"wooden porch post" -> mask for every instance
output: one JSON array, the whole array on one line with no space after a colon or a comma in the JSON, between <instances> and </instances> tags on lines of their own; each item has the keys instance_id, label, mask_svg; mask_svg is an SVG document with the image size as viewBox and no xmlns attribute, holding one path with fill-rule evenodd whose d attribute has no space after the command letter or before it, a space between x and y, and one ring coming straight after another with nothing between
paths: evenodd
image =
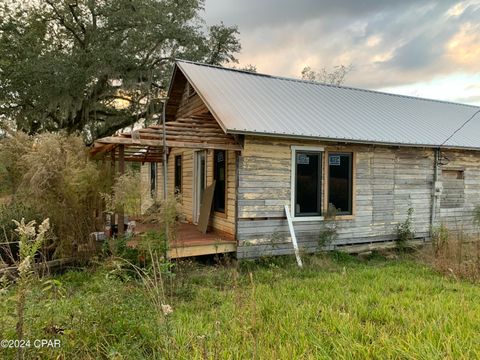
<instances>
[{"instance_id":1,"label":"wooden porch post","mask_svg":"<svg viewBox=\"0 0 480 360\"><path fill-rule=\"evenodd\" d=\"M163 102L162 113L162 133L163 143L162 141L163 149L163 154L162 158L163 166L162 165L163 171L163 190L164 206L166 205L167 197L168 176L167 159L166 131L166 99L163 99L162 104ZM165 221L165 235L164 233L165 240L165 244L164 249L165 247L164 256L166 260L168 256L169 240L169 232L168 221Z\"/></svg>"},{"instance_id":2,"label":"wooden porch post","mask_svg":"<svg viewBox=\"0 0 480 360\"><path fill-rule=\"evenodd\" d=\"M122 145L119 146L119 174L120 176L124 174L125 172L124 148L124 147L123 143ZM124 211L123 207L119 210L118 217L118 235L123 237L124 233Z\"/></svg>"},{"instance_id":3,"label":"wooden porch post","mask_svg":"<svg viewBox=\"0 0 480 360\"><path fill-rule=\"evenodd\" d=\"M114 149L111 151L111 155L110 174L109 173L112 187L110 192L113 197L113 185L115 181L116 173L116 162L115 164L116 158L116 148L112 148ZM110 232L109 237L113 237L114 234L113 231L115 223L115 216L117 215L113 211L110 215L110 219L109 223L110 227Z\"/></svg>"}]
</instances>

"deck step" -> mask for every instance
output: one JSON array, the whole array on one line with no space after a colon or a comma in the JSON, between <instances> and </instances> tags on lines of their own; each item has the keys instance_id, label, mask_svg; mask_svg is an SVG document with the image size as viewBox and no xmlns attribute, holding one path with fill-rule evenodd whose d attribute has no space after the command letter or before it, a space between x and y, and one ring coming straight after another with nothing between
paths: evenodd
<instances>
[{"instance_id":1,"label":"deck step","mask_svg":"<svg viewBox=\"0 0 480 360\"><path fill-rule=\"evenodd\" d=\"M173 247L168 250L168 257L171 259L187 257L205 255L219 254L222 253L236 252L237 248L236 242L230 241L228 242L221 242L209 244L188 245L184 246L179 246Z\"/></svg>"}]
</instances>

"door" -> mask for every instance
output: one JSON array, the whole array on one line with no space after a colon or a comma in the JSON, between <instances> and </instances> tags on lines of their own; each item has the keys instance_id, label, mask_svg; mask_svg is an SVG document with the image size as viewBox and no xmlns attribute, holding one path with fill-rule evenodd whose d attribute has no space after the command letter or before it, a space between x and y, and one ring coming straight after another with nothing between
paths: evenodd
<instances>
[{"instance_id":1,"label":"door","mask_svg":"<svg viewBox=\"0 0 480 360\"><path fill-rule=\"evenodd\" d=\"M194 173L193 180L194 188L193 211L193 222L197 225L199 217L201 205L201 201L206 184L206 151L204 150L194 151Z\"/></svg>"}]
</instances>

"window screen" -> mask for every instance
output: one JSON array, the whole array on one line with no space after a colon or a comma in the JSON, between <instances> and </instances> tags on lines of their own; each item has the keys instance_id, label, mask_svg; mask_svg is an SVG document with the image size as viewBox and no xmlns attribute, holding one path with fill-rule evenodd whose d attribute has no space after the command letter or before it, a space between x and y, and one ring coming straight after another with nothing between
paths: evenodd
<instances>
[{"instance_id":1,"label":"window screen","mask_svg":"<svg viewBox=\"0 0 480 360\"><path fill-rule=\"evenodd\" d=\"M223 150L214 150L214 180L216 181L213 202L215 211L225 213L225 202L226 180L226 152Z\"/></svg>"},{"instance_id":2,"label":"window screen","mask_svg":"<svg viewBox=\"0 0 480 360\"><path fill-rule=\"evenodd\" d=\"M329 153L328 158L328 201L329 207L334 206L337 214L341 215L352 214L352 153Z\"/></svg>"},{"instance_id":3,"label":"window screen","mask_svg":"<svg viewBox=\"0 0 480 360\"><path fill-rule=\"evenodd\" d=\"M295 216L321 216L321 164L322 154L318 152L309 152L297 151L295 155Z\"/></svg>"},{"instance_id":4,"label":"window screen","mask_svg":"<svg viewBox=\"0 0 480 360\"><path fill-rule=\"evenodd\" d=\"M174 172L175 188L175 193L179 195L182 191L182 157L181 155L177 155L176 157L175 155L175 168Z\"/></svg>"}]
</instances>

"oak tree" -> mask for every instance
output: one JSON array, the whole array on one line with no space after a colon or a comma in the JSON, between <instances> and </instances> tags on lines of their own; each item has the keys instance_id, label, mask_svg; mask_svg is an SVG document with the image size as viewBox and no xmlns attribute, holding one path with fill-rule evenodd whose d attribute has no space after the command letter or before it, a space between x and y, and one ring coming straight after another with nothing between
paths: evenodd
<instances>
[{"instance_id":1,"label":"oak tree","mask_svg":"<svg viewBox=\"0 0 480 360\"><path fill-rule=\"evenodd\" d=\"M5 0L0 8L0 121L13 121L17 129L32 133L64 130L70 133L82 133L88 142L130 125L142 119L148 120L161 109L159 98L165 95L174 59L179 58L221 65L237 62L235 55L240 49L237 26L228 27L222 24L207 26L201 16L204 0L33 0L26 2Z\"/></svg>"}]
</instances>

